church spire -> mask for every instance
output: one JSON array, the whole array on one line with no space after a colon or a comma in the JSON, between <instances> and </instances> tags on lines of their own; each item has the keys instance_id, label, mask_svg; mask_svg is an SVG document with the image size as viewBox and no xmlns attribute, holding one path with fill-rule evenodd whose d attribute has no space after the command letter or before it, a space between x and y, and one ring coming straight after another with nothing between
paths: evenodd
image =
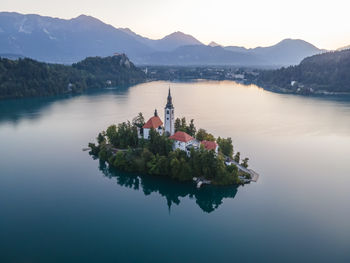
<instances>
[{"instance_id":1,"label":"church spire","mask_svg":"<svg viewBox=\"0 0 350 263\"><path fill-rule=\"evenodd\" d=\"M174 107L172 102L172 98L170 88L169 86L167 101L167 103L165 107L164 122L164 126L166 134L170 135L169 136L173 135L175 131L174 127L175 127L174 111Z\"/></svg>"},{"instance_id":2,"label":"church spire","mask_svg":"<svg viewBox=\"0 0 350 263\"><path fill-rule=\"evenodd\" d=\"M172 99L170 88L169 86L169 88L167 100L166 108L173 108Z\"/></svg>"}]
</instances>

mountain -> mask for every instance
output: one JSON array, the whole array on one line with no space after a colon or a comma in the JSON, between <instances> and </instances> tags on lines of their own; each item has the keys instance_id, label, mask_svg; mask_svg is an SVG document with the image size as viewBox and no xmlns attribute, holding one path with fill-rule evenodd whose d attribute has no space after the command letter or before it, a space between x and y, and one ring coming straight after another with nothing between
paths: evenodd
<instances>
[{"instance_id":1,"label":"mountain","mask_svg":"<svg viewBox=\"0 0 350 263\"><path fill-rule=\"evenodd\" d=\"M281 69L268 71L263 71L258 78L258 84L271 88L276 88L292 92L308 94L316 93L337 92L350 92L350 49L347 50L330 52L320 54L305 58L299 65Z\"/></svg>"},{"instance_id":2,"label":"mountain","mask_svg":"<svg viewBox=\"0 0 350 263\"><path fill-rule=\"evenodd\" d=\"M208 45L208 46L215 47L220 46L221 48L221 45L213 41L211 41Z\"/></svg>"},{"instance_id":3,"label":"mountain","mask_svg":"<svg viewBox=\"0 0 350 263\"><path fill-rule=\"evenodd\" d=\"M158 40L154 40L147 38L141 36L132 31L128 28L119 28L119 30L121 30L126 33L134 37L134 39L142 43L147 45L152 49L155 51L170 51L175 49L181 46L192 45L204 45L201 42L192 36L178 31L168 35L163 38Z\"/></svg>"},{"instance_id":4,"label":"mountain","mask_svg":"<svg viewBox=\"0 0 350 263\"><path fill-rule=\"evenodd\" d=\"M343 50L350 49L350 45L348 45L337 49L337 51L342 51Z\"/></svg>"},{"instance_id":5,"label":"mountain","mask_svg":"<svg viewBox=\"0 0 350 263\"><path fill-rule=\"evenodd\" d=\"M251 50L254 54L259 56L266 61L272 64L279 65L296 65L300 63L304 58L310 56L323 52L324 51L319 49L313 45L303 40L295 39L285 39L275 45L268 47L258 47Z\"/></svg>"},{"instance_id":6,"label":"mountain","mask_svg":"<svg viewBox=\"0 0 350 263\"><path fill-rule=\"evenodd\" d=\"M71 66L59 64L51 64L40 62L27 58L16 60L11 60L4 58L0 58L0 99L41 96L48 96L69 93L79 93L90 88L102 88L108 85L112 85L133 84L145 81L146 77L143 71L135 67L131 61L123 54L105 58L95 57L87 58Z\"/></svg>"},{"instance_id":7,"label":"mountain","mask_svg":"<svg viewBox=\"0 0 350 263\"><path fill-rule=\"evenodd\" d=\"M84 15L68 20L35 15L24 15L16 13L1 12L0 15L0 53L12 53L30 57L37 60L51 62L70 63L78 61L88 56L109 56L116 52L128 54L130 57L141 56L152 51L148 46L134 40L132 36L124 32L104 23L93 17Z\"/></svg>"},{"instance_id":8,"label":"mountain","mask_svg":"<svg viewBox=\"0 0 350 263\"><path fill-rule=\"evenodd\" d=\"M266 47L259 47L251 49L247 49L243 47L229 46L224 48L227 50L237 52L248 53L253 54L263 60L270 65L282 66L295 65L299 64L305 57L311 56L325 51L320 49L305 41L297 39L285 39L280 42L274 45Z\"/></svg>"},{"instance_id":9,"label":"mountain","mask_svg":"<svg viewBox=\"0 0 350 263\"><path fill-rule=\"evenodd\" d=\"M90 16L82 15L69 20L35 15L25 15L17 13L0 12L0 54L15 54L19 57L23 56L32 58L40 61L71 64L90 56L109 56L115 53L126 53L135 64L192 65L231 65L250 66L254 65L265 66L285 66L298 64L305 57L324 52L311 44L301 40L286 39L270 47L260 47L252 49L247 49L243 47L230 46L224 47L212 42L207 46L192 36L181 32L176 32L157 40L150 39L137 34L128 28L116 28Z\"/></svg>"},{"instance_id":10,"label":"mountain","mask_svg":"<svg viewBox=\"0 0 350 263\"><path fill-rule=\"evenodd\" d=\"M193 46L183 46L169 52L156 52L149 55L145 57L143 61L138 61L144 64L167 65L238 65L236 66L242 65L257 66L266 64L264 61L252 54L248 53L232 52L225 49L219 46L214 47L202 45L197 45Z\"/></svg>"},{"instance_id":11,"label":"mountain","mask_svg":"<svg viewBox=\"0 0 350 263\"><path fill-rule=\"evenodd\" d=\"M178 31L164 37L164 38L155 41L155 45L153 46L156 50L163 51L170 51L182 46L195 45L201 46L203 44L192 36Z\"/></svg>"}]
</instances>

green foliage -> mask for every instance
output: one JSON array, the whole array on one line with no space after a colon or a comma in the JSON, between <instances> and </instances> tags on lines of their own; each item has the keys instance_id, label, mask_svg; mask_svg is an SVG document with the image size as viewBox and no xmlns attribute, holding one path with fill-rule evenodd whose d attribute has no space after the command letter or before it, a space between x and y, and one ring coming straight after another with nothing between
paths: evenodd
<instances>
[{"instance_id":1,"label":"green foliage","mask_svg":"<svg viewBox=\"0 0 350 263\"><path fill-rule=\"evenodd\" d=\"M98 153L98 156L101 161L108 161L108 160L112 155L112 154L108 148L106 144L100 144L99 147L100 149Z\"/></svg>"},{"instance_id":2,"label":"green foliage","mask_svg":"<svg viewBox=\"0 0 350 263\"><path fill-rule=\"evenodd\" d=\"M180 131L181 131L185 132L194 137L196 133L196 128L194 124L194 119L191 119L190 123L191 124L187 125L186 118L184 117L180 118L176 118L175 121L175 132Z\"/></svg>"},{"instance_id":3,"label":"green foliage","mask_svg":"<svg viewBox=\"0 0 350 263\"><path fill-rule=\"evenodd\" d=\"M244 158L242 161L241 165L246 168L248 168L248 164L249 158Z\"/></svg>"},{"instance_id":4,"label":"green foliage","mask_svg":"<svg viewBox=\"0 0 350 263\"><path fill-rule=\"evenodd\" d=\"M194 124L194 119L191 119L189 126L185 127L187 128L187 133L192 136L194 137L196 133L196 128Z\"/></svg>"},{"instance_id":5,"label":"green foliage","mask_svg":"<svg viewBox=\"0 0 350 263\"><path fill-rule=\"evenodd\" d=\"M240 152L237 152L234 157L234 161L237 163L241 162L240 161Z\"/></svg>"},{"instance_id":6,"label":"green foliage","mask_svg":"<svg viewBox=\"0 0 350 263\"><path fill-rule=\"evenodd\" d=\"M129 147L136 147L138 144L138 139L137 128L134 126L129 122L124 122L119 124L117 125L119 126L113 125L109 126L106 131L106 135L108 139L108 142L114 146L114 147L123 149Z\"/></svg>"},{"instance_id":7,"label":"green foliage","mask_svg":"<svg viewBox=\"0 0 350 263\"><path fill-rule=\"evenodd\" d=\"M181 120L178 118L176 118L175 121L174 125L175 129L175 132L180 131L182 128L181 124Z\"/></svg>"},{"instance_id":8,"label":"green foliage","mask_svg":"<svg viewBox=\"0 0 350 263\"><path fill-rule=\"evenodd\" d=\"M286 68L282 68L277 70L272 70L262 71L258 79L258 84L265 86L284 88L296 92L300 91L301 92L311 92L310 87L315 91L322 90L333 92L350 92L350 49L341 51L329 52L305 58L299 65ZM296 81L300 84L291 87L291 81Z\"/></svg>"},{"instance_id":9,"label":"green foliage","mask_svg":"<svg viewBox=\"0 0 350 263\"><path fill-rule=\"evenodd\" d=\"M89 149L90 147L91 149L89 153L90 154L96 156L98 156L100 150L100 146L97 146L93 143L89 143L88 145Z\"/></svg>"},{"instance_id":10,"label":"green foliage","mask_svg":"<svg viewBox=\"0 0 350 263\"><path fill-rule=\"evenodd\" d=\"M28 58L15 60L0 58L0 99L40 96L48 96L69 93L71 94L80 93L89 88L102 88L106 86L106 81L111 80L113 85L117 85L141 82L145 80L145 74L130 62L126 62L128 58L124 55L102 58L97 57L93 58L88 58L72 66L39 62Z\"/></svg>"},{"instance_id":11,"label":"green foliage","mask_svg":"<svg viewBox=\"0 0 350 263\"><path fill-rule=\"evenodd\" d=\"M105 138L102 134L103 133L99 133L97 139L98 144L102 144L101 143L105 142L106 139Z\"/></svg>"},{"instance_id":12,"label":"green foliage","mask_svg":"<svg viewBox=\"0 0 350 263\"><path fill-rule=\"evenodd\" d=\"M134 119L133 117L132 124L135 126L139 128L142 128L144 126L145 122L145 120L143 114L140 112Z\"/></svg>"},{"instance_id":13,"label":"green foliage","mask_svg":"<svg viewBox=\"0 0 350 263\"><path fill-rule=\"evenodd\" d=\"M209 141L215 141L215 137L211 134L206 132L206 130L201 128L200 128L197 133L196 135L196 139L200 141L206 140Z\"/></svg>"},{"instance_id":14,"label":"green foliage","mask_svg":"<svg viewBox=\"0 0 350 263\"><path fill-rule=\"evenodd\" d=\"M233 148L232 139L229 137L225 139L226 138L222 138L218 137L217 142L219 146L219 151L226 156L232 158L233 152Z\"/></svg>"},{"instance_id":15,"label":"green foliage","mask_svg":"<svg viewBox=\"0 0 350 263\"><path fill-rule=\"evenodd\" d=\"M167 156L172 149L172 141L165 136L166 135L161 135L156 131L153 129L151 129L149 134L150 138L148 141L148 147L150 151L154 154L158 154L157 153L161 155Z\"/></svg>"}]
</instances>

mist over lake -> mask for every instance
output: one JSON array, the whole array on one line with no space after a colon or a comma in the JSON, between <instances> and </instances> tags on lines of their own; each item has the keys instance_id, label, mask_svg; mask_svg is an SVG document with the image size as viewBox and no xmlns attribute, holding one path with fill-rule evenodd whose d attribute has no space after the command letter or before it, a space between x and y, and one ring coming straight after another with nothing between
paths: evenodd
<instances>
[{"instance_id":1,"label":"mist over lake","mask_svg":"<svg viewBox=\"0 0 350 263\"><path fill-rule=\"evenodd\" d=\"M0 251L2 262L211 262L349 262L350 228L349 192L350 178L350 97L310 97L273 93L253 85L247 86L228 81L156 82L88 92L81 95L0 101ZM176 117L193 118L197 127L203 128L217 136L232 137L235 152L240 151L242 157L250 157L249 166L261 174L258 182L239 187L221 187L207 186L197 190L193 183L180 183L167 179L137 174L128 174L107 167L82 150L88 143L96 140L96 135L111 124L130 120L142 111L147 120L156 108L163 120L167 93L170 86Z\"/></svg>"}]
</instances>

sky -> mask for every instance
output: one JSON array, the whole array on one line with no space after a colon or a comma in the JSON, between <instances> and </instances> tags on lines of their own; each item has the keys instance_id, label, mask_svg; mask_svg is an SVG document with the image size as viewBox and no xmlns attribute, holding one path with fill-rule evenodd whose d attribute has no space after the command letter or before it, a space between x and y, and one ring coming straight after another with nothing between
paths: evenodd
<instances>
[{"instance_id":1,"label":"sky","mask_svg":"<svg viewBox=\"0 0 350 263\"><path fill-rule=\"evenodd\" d=\"M320 48L330 49L336 49L350 44L350 0L211 0L90 0L1 0L0 11L13 11L26 14L32 13L68 19L76 17L81 14L90 15L116 27L127 27L139 34L154 39L159 39L177 30L192 35L205 44L214 41L222 45L244 46L248 48L259 46L267 46L272 45L286 38L302 39L311 43Z\"/></svg>"}]
</instances>

